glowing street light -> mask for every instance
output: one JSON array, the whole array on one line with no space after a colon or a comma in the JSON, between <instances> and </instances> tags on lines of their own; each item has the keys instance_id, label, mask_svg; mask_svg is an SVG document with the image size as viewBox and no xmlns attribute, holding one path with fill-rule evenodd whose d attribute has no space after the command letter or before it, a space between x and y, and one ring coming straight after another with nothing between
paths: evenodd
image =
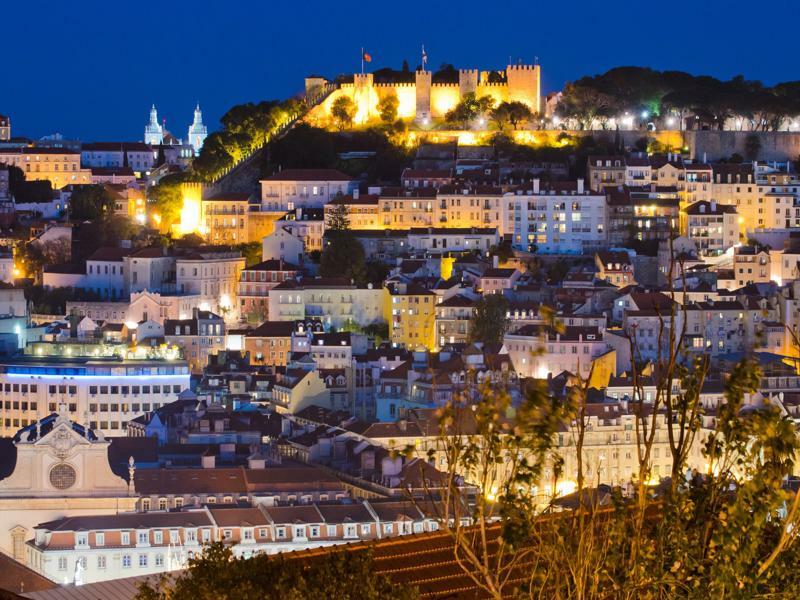
<instances>
[{"instance_id":1,"label":"glowing street light","mask_svg":"<svg viewBox=\"0 0 800 600\"><path fill-rule=\"evenodd\" d=\"M647 119L649 116L649 112L645 110L646 111L642 111L641 116L643 119Z\"/></svg>"},{"instance_id":2,"label":"glowing street light","mask_svg":"<svg viewBox=\"0 0 800 600\"><path fill-rule=\"evenodd\" d=\"M667 126L670 127L674 126L675 122L675 120L673 117L669 117L666 122Z\"/></svg>"}]
</instances>

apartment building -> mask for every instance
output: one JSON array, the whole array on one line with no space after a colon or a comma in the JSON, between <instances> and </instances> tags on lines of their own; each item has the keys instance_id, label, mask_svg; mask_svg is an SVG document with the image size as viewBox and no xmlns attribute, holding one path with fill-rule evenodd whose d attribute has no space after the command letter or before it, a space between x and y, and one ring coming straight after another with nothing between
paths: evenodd
<instances>
[{"instance_id":1,"label":"apartment building","mask_svg":"<svg viewBox=\"0 0 800 600\"><path fill-rule=\"evenodd\" d=\"M352 194L357 187L357 181L335 169L285 169L261 180L261 202L262 210L287 212L293 211L297 208L321 208L336 197L342 195Z\"/></svg>"},{"instance_id":2,"label":"apartment building","mask_svg":"<svg viewBox=\"0 0 800 600\"><path fill-rule=\"evenodd\" d=\"M529 189L517 189L509 203L514 215L513 245L517 248L551 254L586 254L605 248L608 239L606 194L586 190L582 179L572 182L553 182L541 185L537 178Z\"/></svg>"},{"instance_id":3,"label":"apartment building","mask_svg":"<svg viewBox=\"0 0 800 600\"><path fill-rule=\"evenodd\" d=\"M201 214L200 219L203 236L208 243L215 245L235 245L250 242L248 235L249 217L249 193L223 192L202 199L200 203Z\"/></svg>"},{"instance_id":4,"label":"apartment building","mask_svg":"<svg viewBox=\"0 0 800 600\"><path fill-rule=\"evenodd\" d=\"M383 318L382 298L383 292L381 288L372 285L358 286L342 278L304 278L300 281L286 280L271 289L269 295L269 315L271 320L286 321L303 320L307 318L319 318L325 325L340 328L350 321L365 325L380 322Z\"/></svg>"},{"instance_id":5,"label":"apartment building","mask_svg":"<svg viewBox=\"0 0 800 600\"><path fill-rule=\"evenodd\" d=\"M216 353L225 348L225 323L222 317L209 311L194 309L191 318L181 319L164 319L164 338L166 343L180 347L192 373L202 373L208 363L209 356Z\"/></svg>"},{"instance_id":6,"label":"apartment building","mask_svg":"<svg viewBox=\"0 0 800 600\"><path fill-rule=\"evenodd\" d=\"M713 201L699 201L684 208L681 212L681 230L683 234L694 241L701 256L719 256L739 242L739 217L735 206L726 205Z\"/></svg>"},{"instance_id":7,"label":"apartment building","mask_svg":"<svg viewBox=\"0 0 800 600\"><path fill-rule=\"evenodd\" d=\"M352 194L337 197L324 205L324 215L326 224L330 219L330 215L342 205L347 213L350 229L355 230L373 230L382 229L382 221L380 217L379 194L361 194L355 189Z\"/></svg>"},{"instance_id":8,"label":"apartment building","mask_svg":"<svg viewBox=\"0 0 800 600\"><path fill-rule=\"evenodd\" d=\"M436 294L417 283L387 283L383 289L384 293L384 320L389 323L389 337L393 346L402 346L413 351L418 348L431 349L436 348L435 319Z\"/></svg>"},{"instance_id":9,"label":"apartment building","mask_svg":"<svg viewBox=\"0 0 800 600\"><path fill-rule=\"evenodd\" d=\"M301 268L281 259L269 259L241 270L238 289L239 307L240 316L242 320L254 319L260 322L269 318L268 310L269 306L269 291L283 281L294 280L301 272Z\"/></svg>"},{"instance_id":10,"label":"apartment building","mask_svg":"<svg viewBox=\"0 0 800 600\"><path fill-rule=\"evenodd\" d=\"M0 163L20 168L25 174L26 179L30 181L44 180L49 181L54 189L60 189L68 185L93 183L91 169L81 168L81 153L63 148L29 147L20 148L0 148Z\"/></svg>"},{"instance_id":11,"label":"apartment building","mask_svg":"<svg viewBox=\"0 0 800 600\"><path fill-rule=\"evenodd\" d=\"M0 366L0 396L2 403L0 434L10 437L20 429L56 411L59 403L65 403L71 419L79 423L84 423L108 436L126 436L127 421L164 404L176 400L180 392L189 388L189 368L184 360L169 360L62 359L37 355L3 362Z\"/></svg>"},{"instance_id":12,"label":"apartment building","mask_svg":"<svg viewBox=\"0 0 800 600\"><path fill-rule=\"evenodd\" d=\"M202 552L204 545L222 541L239 557L247 558L260 554L271 554L434 531L438 528L436 521L422 513L414 503L401 501L364 501L351 504L328 503L281 506L198 508L169 512L124 513L119 515L73 516L39 524L27 546L27 561L33 570L58 583L81 584L144 575L153 575L185 568L189 560Z\"/></svg>"}]
</instances>

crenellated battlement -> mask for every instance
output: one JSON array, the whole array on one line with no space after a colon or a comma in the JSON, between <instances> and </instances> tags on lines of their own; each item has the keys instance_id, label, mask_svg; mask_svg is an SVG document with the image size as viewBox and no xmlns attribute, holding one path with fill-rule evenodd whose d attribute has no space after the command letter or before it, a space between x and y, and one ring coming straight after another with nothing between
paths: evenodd
<instances>
[{"instance_id":1,"label":"crenellated battlement","mask_svg":"<svg viewBox=\"0 0 800 600\"><path fill-rule=\"evenodd\" d=\"M458 69L458 80L453 82L433 82L433 71L418 69L414 71L414 80L409 82L407 77L397 77L405 81L376 83L374 73L355 73L350 82L339 84L335 94L330 96L317 112L329 114L331 104L338 96L345 95L356 104L357 110L355 121L359 124L366 123L377 118L377 106L386 96L397 95L399 102L398 115L402 118L410 118L427 125L433 119L441 119L468 94L489 95L498 103L508 101L520 101L531 107L535 112L539 112L541 100L540 66L531 64L510 64L502 71L489 71L472 68ZM316 79L306 85L317 84ZM490 76L495 81L489 81Z\"/></svg>"},{"instance_id":2,"label":"crenellated battlement","mask_svg":"<svg viewBox=\"0 0 800 600\"><path fill-rule=\"evenodd\" d=\"M404 82L399 82L397 83L377 83L373 85L377 88L386 88L384 89L393 88L412 88L416 87L416 83Z\"/></svg>"}]
</instances>

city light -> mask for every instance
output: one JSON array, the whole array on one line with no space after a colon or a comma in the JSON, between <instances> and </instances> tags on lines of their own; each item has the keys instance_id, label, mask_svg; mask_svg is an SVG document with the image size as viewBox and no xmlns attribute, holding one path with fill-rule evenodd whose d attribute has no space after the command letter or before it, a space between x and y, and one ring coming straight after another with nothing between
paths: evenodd
<instances>
[{"instance_id":1,"label":"city light","mask_svg":"<svg viewBox=\"0 0 800 600\"><path fill-rule=\"evenodd\" d=\"M644 119L647 119L649 116L649 112L645 110L641 113L641 117Z\"/></svg>"}]
</instances>

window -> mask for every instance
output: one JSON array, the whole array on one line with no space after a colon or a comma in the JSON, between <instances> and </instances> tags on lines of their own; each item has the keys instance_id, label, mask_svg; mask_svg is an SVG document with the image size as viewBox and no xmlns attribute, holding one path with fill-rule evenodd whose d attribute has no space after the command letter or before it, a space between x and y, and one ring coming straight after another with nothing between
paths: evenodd
<instances>
[{"instance_id":1,"label":"window","mask_svg":"<svg viewBox=\"0 0 800 600\"><path fill-rule=\"evenodd\" d=\"M63 571L67 570L68 564L68 558L64 556L62 556L58 558L58 570Z\"/></svg>"},{"instance_id":2,"label":"window","mask_svg":"<svg viewBox=\"0 0 800 600\"><path fill-rule=\"evenodd\" d=\"M143 511L149 511L151 507L151 502L149 498L143 498L141 502L141 507Z\"/></svg>"},{"instance_id":3,"label":"window","mask_svg":"<svg viewBox=\"0 0 800 600\"><path fill-rule=\"evenodd\" d=\"M105 569L106 567L106 558L104 555L101 555L97 556L97 568L100 569Z\"/></svg>"},{"instance_id":4,"label":"window","mask_svg":"<svg viewBox=\"0 0 800 600\"><path fill-rule=\"evenodd\" d=\"M162 544L163 542L163 532L160 530L156 530L154 533L154 543L157 544Z\"/></svg>"},{"instance_id":5,"label":"window","mask_svg":"<svg viewBox=\"0 0 800 600\"><path fill-rule=\"evenodd\" d=\"M335 537L337 533L337 529L335 525L331 525L327 526L327 536L330 537Z\"/></svg>"},{"instance_id":6,"label":"window","mask_svg":"<svg viewBox=\"0 0 800 600\"><path fill-rule=\"evenodd\" d=\"M123 554L122 557L122 567L125 568L130 568L131 566L131 555L127 554Z\"/></svg>"},{"instance_id":7,"label":"window","mask_svg":"<svg viewBox=\"0 0 800 600\"><path fill-rule=\"evenodd\" d=\"M155 557L155 566L158 567L163 567L164 565L164 555L162 554L157 554Z\"/></svg>"},{"instance_id":8,"label":"window","mask_svg":"<svg viewBox=\"0 0 800 600\"><path fill-rule=\"evenodd\" d=\"M167 510L167 499L165 498L160 498L159 501L159 510L163 511Z\"/></svg>"},{"instance_id":9,"label":"window","mask_svg":"<svg viewBox=\"0 0 800 600\"><path fill-rule=\"evenodd\" d=\"M129 545L130 543L130 533L128 532L122 532L121 535L121 544L124 545Z\"/></svg>"},{"instance_id":10,"label":"window","mask_svg":"<svg viewBox=\"0 0 800 600\"><path fill-rule=\"evenodd\" d=\"M148 556L145 554L139 554L138 559L139 567L147 567L148 565Z\"/></svg>"},{"instance_id":11,"label":"window","mask_svg":"<svg viewBox=\"0 0 800 600\"><path fill-rule=\"evenodd\" d=\"M370 534L370 525L368 524L362 524L361 528L361 532L362 536L365 536Z\"/></svg>"},{"instance_id":12,"label":"window","mask_svg":"<svg viewBox=\"0 0 800 600\"><path fill-rule=\"evenodd\" d=\"M146 531L141 531L137 532L137 543L140 544L148 544L149 542L149 533Z\"/></svg>"},{"instance_id":13,"label":"window","mask_svg":"<svg viewBox=\"0 0 800 600\"><path fill-rule=\"evenodd\" d=\"M95 545L98 546L104 546L104 533L100 532L99 532L95 534Z\"/></svg>"},{"instance_id":14,"label":"window","mask_svg":"<svg viewBox=\"0 0 800 600\"><path fill-rule=\"evenodd\" d=\"M81 546L87 546L88 544L88 533L77 533L76 536L76 545Z\"/></svg>"},{"instance_id":15,"label":"window","mask_svg":"<svg viewBox=\"0 0 800 600\"><path fill-rule=\"evenodd\" d=\"M276 535L277 539L285 539L286 535L285 528L283 527L278 527L276 530Z\"/></svg>"}]
</instances>

